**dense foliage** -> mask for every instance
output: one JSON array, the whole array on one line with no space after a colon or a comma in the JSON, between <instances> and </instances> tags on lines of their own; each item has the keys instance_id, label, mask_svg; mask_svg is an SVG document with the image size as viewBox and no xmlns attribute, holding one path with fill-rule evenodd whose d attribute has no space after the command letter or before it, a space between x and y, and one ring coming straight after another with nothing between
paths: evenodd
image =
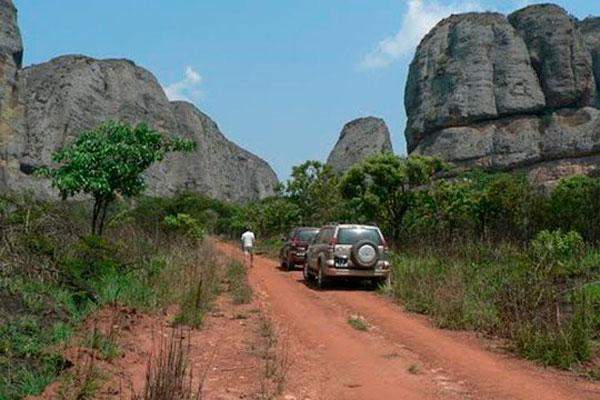
<instances>
[{"instance_id":1,"label":"dense foliage","mask_svg":"<svg viewBox=\"0 0 600 400\"><path fill-rule=\"evenodd\" d=\"M195 143L188 140L176 138L170 139L142 124L133 127L123 122L109 121L92 130L80 134L73 143L55 153L53 159L60 166L41 169L38 173L51 177L53 186L57 188L64 199L81 193L93 196L94 200L91 226L92 234L102 234L108 206L118 196L131 197L139 195L145 188L145 179L143 174L154 162L161 161L168 152L177 151L192 151L195 147Z\"/></svg>"}]
</instances>

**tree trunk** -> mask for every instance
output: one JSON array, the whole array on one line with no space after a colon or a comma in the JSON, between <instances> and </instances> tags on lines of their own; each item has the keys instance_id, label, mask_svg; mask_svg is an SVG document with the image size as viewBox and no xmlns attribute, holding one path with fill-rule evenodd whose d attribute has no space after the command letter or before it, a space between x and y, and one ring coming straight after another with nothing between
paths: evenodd
<instances>
[{"instance_id":1,"label":"tree trunk","mask_svg":"<svg viewBox=\"0 0 600 400\"><path fill-rule=\"evenodd\" d=\"M102 236L106 217L107 209L110 202L109 199L104 199L102 206L100 217L98 233L99 236Z\"/></svg>"},{"instance_id":2,"label":"tree trunk","mask_svg":"<svg viewBox=\"0 0 600 400\"><path fill-rule=\"evenodd\" d=\"M102 198L100 197L95 197L93 209L92 219L91 230L91 234L94 235L96 234L96 230L98 219L98 217L100 210L102 202Z\"/></svg>"}]
</instances>

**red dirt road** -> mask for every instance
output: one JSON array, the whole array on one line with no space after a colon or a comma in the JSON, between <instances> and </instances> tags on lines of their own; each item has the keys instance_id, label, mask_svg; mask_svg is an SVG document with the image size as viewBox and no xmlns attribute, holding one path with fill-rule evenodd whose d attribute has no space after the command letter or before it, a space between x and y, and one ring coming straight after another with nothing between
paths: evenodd
<instances>
[{"instance_id":1,"label":"red dirt road","mask_svg":"<svg viewBox=\"0 0 600 400\"><path fill-rule=\"evenodd\" d=\"M262 257L255 257L255 265L250 274L251 282L270 309L271 317L286 337L291 365L287 381L286 398L335 400L448 399L498 399L549 400L600 399L600 385L569 374L543 368L510 355L486 349L485 343L470 333L445 331L435 328L424 318L404 312L400 307L374 293L355 287L336 287L320 292L305 285L300 271L288 272L280 271L275 261ZM350 315L361 315L371 327L366 332L355 330L347 322ZM223 252L240 260L243 256L235 245L221 243L217 246Z\"/></svg>"}]
</instances>

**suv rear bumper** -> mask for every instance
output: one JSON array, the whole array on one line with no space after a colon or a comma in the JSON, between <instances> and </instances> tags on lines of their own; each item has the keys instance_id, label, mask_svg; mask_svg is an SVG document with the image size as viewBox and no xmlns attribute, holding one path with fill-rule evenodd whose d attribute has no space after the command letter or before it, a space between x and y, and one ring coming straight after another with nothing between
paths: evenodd
<instances>
[{"instance_id":1,"label":"suv rear bumper","mask_svg":"<svg viewBox=\"0 0 600 400\"><path fill-rule=\"evenodd\" d=\"M288 256L290 261L296 264L304 264L306 261L306 251L304 250L293 250L291 251L290 251Z\"/></svg>"},{"instance_id":2,"label":"suv rear bumper","mask_svg":"<svg viewBox=\"0 0 600 400\"><path fill-rule=\"evenodd\" d=\"M337 277L366 278L387 278L390 273L390 264L387 262L379 262L376 267L369 269L356 269L335 267L333 260L327 262L326 266L323 270L324 275L328 277Z\"/></svg>"}]
</instances>

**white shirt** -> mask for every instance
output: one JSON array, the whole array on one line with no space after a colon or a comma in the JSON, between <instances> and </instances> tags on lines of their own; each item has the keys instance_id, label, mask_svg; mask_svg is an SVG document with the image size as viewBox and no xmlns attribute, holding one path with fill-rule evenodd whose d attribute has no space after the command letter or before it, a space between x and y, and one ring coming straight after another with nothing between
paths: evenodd
<instances>
[{"instance_id":1,"label":"white shirt","mask_svg":"<svg viewBox=\"0 0 600 400\"><path fill-rule=\"evenodd\" d=\"M252 231L247 231L243 233L241 237L242 243L244 247L253 247L254 245L255 240L255 236Z\"/></svg>"}]
</instances>

